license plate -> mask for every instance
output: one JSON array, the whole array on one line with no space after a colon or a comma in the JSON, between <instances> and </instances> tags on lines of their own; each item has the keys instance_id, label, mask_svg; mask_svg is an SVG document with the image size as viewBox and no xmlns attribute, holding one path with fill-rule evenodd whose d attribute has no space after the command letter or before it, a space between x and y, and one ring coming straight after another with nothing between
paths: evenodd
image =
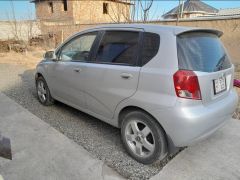
<instances>
[{"instance_id":1,"label":"license plate","mask_svg":"<svg viewBox=\"0 0 240 180\"><path fill-rule=\"evenodd\" d=\"M226 90L226 77L225 76L221 76L223 77L219 77L218 79L213 80L214 92L214 94L218 94Z\"/></svg>"}]
</instances>

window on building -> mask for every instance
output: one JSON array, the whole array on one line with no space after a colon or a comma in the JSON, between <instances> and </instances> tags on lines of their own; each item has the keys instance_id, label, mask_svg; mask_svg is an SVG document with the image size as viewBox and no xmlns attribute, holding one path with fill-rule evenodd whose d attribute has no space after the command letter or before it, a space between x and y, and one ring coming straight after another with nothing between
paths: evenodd
<instances>
[{"instance_id":1,"label":"window on building","mask_svg":"<svg viewBox=\"0 0 240 180\"><path fill-rule=\"evenodd\" d=\"M63 5L63 11L67 11L68 10L67 7L67 0L64 0L62 1Z\"/></svg>"},{"instance_id":2,"label":"window on building","mask_svg":"<svg viewBox=\"0 0 240 180\"><path fill-rule=\"evenodd\" d=\"M103 14L108 14L108 3L103 3Z\"/></svg>"},{"instance_id":3,"label":"window on building","mask_svg":"<svg viewBox=\"0 0 240 180\"><path fill-rule=\"evenodd\" d=\"M138 49L138 45L139 33L137 32L129 31L107 31L104 36L100 44L99 48L97 52L96 61L100 63L114 64L123 65L136 65L136 54Z\"/></svg>"},{"instance_id":4,"label":"window on building","mask_svg":"<svg viewBox=\"0 0 240 180\"><path fill-rule=\"evenodd\" d=\"M53 2L50 2L48 3L50 12L53 13L54 12L53 7Z\"/></svg>"}]
</instances>

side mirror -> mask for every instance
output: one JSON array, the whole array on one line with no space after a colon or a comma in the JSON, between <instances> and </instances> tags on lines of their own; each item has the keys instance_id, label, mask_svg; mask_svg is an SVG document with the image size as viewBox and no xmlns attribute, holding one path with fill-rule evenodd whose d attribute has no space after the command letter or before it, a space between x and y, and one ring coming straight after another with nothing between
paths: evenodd
<instances>
[{"instance_id":1,"label":"side mirror","mask_svg":"<svg viewBox=\"0 0 240 180\"><path fill-rule=\"evenodd\" d=\"M56 60L57 59L54 51L49 51L45 52L45 54L43 56L44 59Z\"/></svg>"}]
</instances>

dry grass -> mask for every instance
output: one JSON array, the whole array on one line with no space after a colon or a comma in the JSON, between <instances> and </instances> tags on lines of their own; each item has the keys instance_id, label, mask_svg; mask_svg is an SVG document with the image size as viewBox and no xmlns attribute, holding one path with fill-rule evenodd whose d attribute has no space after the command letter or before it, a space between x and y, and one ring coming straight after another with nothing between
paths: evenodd
<instances>
[{"instance_id":1,"label":"dry grass","mask_svg":"<svg viewBox=\"0 0 240 180\"><path fill-rule=\"evenodd\" d=\"M39 48L36 48L32 50L27 52L21 53L12 52L4 53L0 53L0 63L5 63L9 64L22 65L27 67L31 69L35 68L38 62L42 60L43 54L45 51Z\"/></svg>"}]
</instances>

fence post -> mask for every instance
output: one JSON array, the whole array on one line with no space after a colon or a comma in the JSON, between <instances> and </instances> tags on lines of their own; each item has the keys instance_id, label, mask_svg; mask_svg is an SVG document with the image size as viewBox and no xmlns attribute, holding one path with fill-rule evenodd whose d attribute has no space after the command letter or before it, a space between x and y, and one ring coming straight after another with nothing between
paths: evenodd
<instances>
[{"instance_id":1,"label":"fence post","mask_svg":"<svg viewBox=\"0 0 240 180\"><path fill-rule=\"evenodd\" d=\"M63 35L63 30L61 30L61 43L63 43L63 37L64 33Z\"/></svg>"}]
</instances>

